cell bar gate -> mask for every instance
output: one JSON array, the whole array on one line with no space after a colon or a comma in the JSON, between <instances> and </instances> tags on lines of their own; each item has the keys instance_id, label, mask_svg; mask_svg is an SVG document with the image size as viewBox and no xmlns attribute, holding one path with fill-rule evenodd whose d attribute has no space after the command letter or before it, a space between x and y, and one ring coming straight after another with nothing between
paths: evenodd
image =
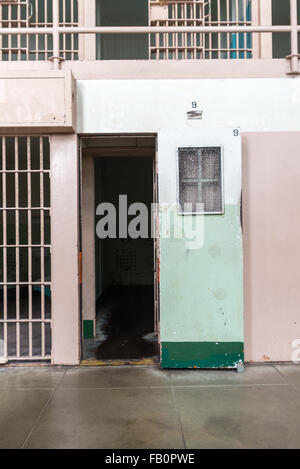
<instances>
[{"instance_id":1,"label":"cell bar gate","mask_svg":"<svg viewBox=\"0 0 300 469\"><path fill-rule=\"evenodd\" d=\"M47 360L51 358L51 250L50 215L50 149L48 137L14 137L6 136L0 138L0 343L2 347L2 361L39 360Z\"/></svg>"},{"instance_id":2,"label":"cell bar gate","mask_svg":"<svg viewBox=\"0 0 300 469\"><path fill-rule=\"evenodd\" d=\"M7 34L0 35L0 60L5 61L39 61L50 60L53 56L53 39L51 34L39 34L38 29L42 27L53 27L53 0L0 0L0 27L7 28ZM74 27L78 26L78 0L59 0L59 26ZM78 60L78 35L74 33L65 33L60 35L60 60ZM9 28L23 28L25 27L35 28L37 34L10 34Z\"/></svg>"},{"instance_id":3,"label":"cell bar gate","mask_svg":"<svg viewBox=\"0 0 300 469\"><path fill-rule=\"evenodd\" d=\"M150 0L149 7L150 26L179 27L212 26L252 26L252 5L251 0ZM243 59L252 58L252 33L194 33L156 33L151 36L150 51L150 58L158 60L199 59L231 59L236 58Z\"/></svg>"}]
</instances>

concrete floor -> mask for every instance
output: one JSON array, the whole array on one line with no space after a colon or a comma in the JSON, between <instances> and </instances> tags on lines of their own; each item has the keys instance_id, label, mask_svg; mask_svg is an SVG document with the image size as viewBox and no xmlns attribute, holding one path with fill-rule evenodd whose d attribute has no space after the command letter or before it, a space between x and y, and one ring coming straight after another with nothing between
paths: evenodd
<instances>
[{"instance_id":1,"label":"concrete floor","mask_svg":"<svg viewBox=\"0 0 300 469\"><path fill-rule=\"evenodd\" d=\"M154 366L137 367L17 368L0 368L0 448L152 448L300 448L300 365L247 366L244 375L228 370L163 370Z\"/></svg>"}]
</instances>

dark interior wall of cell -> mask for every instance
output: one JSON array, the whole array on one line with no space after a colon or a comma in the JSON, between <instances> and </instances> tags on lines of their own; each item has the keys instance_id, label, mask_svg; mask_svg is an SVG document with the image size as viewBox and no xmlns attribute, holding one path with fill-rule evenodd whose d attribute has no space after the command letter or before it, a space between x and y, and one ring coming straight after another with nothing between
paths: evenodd
<instances>
[{"instance_id":1,"label":"dark interior wall of cell","mask_svg":"<svg viewBox=\"0 0 300 469\"><path fill-rule=\"evenodd\" d=\"M272 0L272 25L290 25L290 0ZM273 47L273 58L283 58L291 53L290 33L272 33ZM298 24L300 24L300 0L297 0L298 12ZM300 51L300 36L298 33L298 48Z\"/></svg>"},{"instance_id":2,"label":"dark interior wall of cell","mask_svg":"<svg viewBox=\"0 0 300 469\"><path fill-rule=\"evenodd\" d=\"M96 291L97 299L111 285L153 285L153 241L151 237L146 239L139 238L135 239L119 239L117 222L117 238L101 240L96 237ZM128 195L128 205L137 202L142 202L148 207L148 227L150 233L151 221L151 205L153 198L153 158L139 157L97 158L95 164L95 180L96 208L100 202L109 202L117 206L117 221L118 215L119 195ZM128 216L128 222L135 217ZM101 217L96 216L96 224Z\"/></svg>"},{"instance_id":3,"label":"dark interior wall of cell","mask_svg":"<svg viewBox=\"0 0 300 469\"><path fill-rule=\"evenodd\" d=\"M97 0L96 7L96 22L97 26L148 26L148 0ZM142 34L138 35L126 34L116 34L112 35L98 35L97 40L97 59L105 60L132 59L148 59L149 52L147 35Z\"/></svg>"},{"instance_id":4,"label":"dark interior wall of cell","mask_svg":"<svg viewBox=\"0 0 300 469\"><path fill-rule=\"evenodd\" d=\"M96 300L101 296L103 290L102 287L102 277L101 272L102 274L101 261L101 242L95 234L95 271L96 293ZM102 174L103 174L102 162L102 158L95 159L95 208L97 209L98 204L104 200L103 193L103 189L104 183ZM98 220L98 217L96 217L96 224Z\"/></svg>"}]
</instances>

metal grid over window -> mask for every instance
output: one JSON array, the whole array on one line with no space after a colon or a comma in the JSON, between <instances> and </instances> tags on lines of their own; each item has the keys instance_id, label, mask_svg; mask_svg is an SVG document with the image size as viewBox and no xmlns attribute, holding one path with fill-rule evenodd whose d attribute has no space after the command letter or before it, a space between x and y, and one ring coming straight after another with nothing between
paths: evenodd
<instances>
[{"instance_id":1,"label":"metal grid over window","mask_svg":"<svg viewBox=\"0 0 300 469\"><path fill-rule=\"evenodd\" d=\"M251 0L150 0L150 26L181 26L185 27L192 26L252 26L251 15ZM232 58L252 58L252 42L251 33L158 33L151 36L150 49L150 58L168 60L177 59Z\"/></svg>"},{"instance_id":2,"label":"metal grid over window","mask_svg":"<svg viewBox=\"0 0 300 469\"><path fill-rule=\"evenodd\" d=\"M51 275L50 202L50 156L49 139L45 137L0 137L0 323L0 340L4 341L4 356L11 360L40 360L51 358Z\"/></svg>"},{"instance_id":3,"label":"metal grid over window","mask_svg":"<svg viewBox=\"0 0 300 469\"><path fill-rule=\"evenodd\" d=\"M28 27L37 29L37 34L6 34L0 35L0 60L7 61L49 60L53 55L53 38L51 34L38 34L38 28L43 27L53 27L53 0L6 0L0 2L0 27L5 28L19 28ZM78 26L78 0L60 0L59 5L59 26ZM78 60L78 34L69 33L67 34L60 34L60 55L63 60Z\"/></svg>"},{"instance_id":4,"label":"metal grid over window","mask_svg":"<svg viewBox=\"0 0 300 469\"><path fill-rule=\"evenodd\" d=\"M125 271L134 270L136 267L136 253L117 253L115 256L115 262L116 268L120 271Z\"/></svg>"},{"instance_id":5,"label":"metal grid over window","mask_svg":"<svg viewBox=\"0 0 300 469\"><path fill-rule=\"evenodd\" d=\"M221 147L188 147L188 148L178 148L179 180L179 210L181 214L194 213L199 213L214 214L223 213L223 199L222 176L222 151ZM198 204L203 204L200 208Z\"/></svg>"}]
</instances>

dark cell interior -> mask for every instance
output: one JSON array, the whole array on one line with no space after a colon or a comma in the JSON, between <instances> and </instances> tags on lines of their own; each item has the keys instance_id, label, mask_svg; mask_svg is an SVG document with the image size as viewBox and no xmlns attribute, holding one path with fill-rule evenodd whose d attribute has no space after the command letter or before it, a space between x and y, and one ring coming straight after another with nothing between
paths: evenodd
<instances>
[{"instance_id":1,"label":"dark cell interior","mask_svg":"<svg viewBox=\"0 0 300 469\"><path fill-rule=\"evenodd\" d=\"M127 0L125 3L124 0L97 0L96 7L96 20L97 26L148 26L148 0ZM133 35L131 34L117 34L97 36L97 59L105 60L148 59L148 38L146 34Z\"/></svg>"},{"instance_id":2,"label":"dark cell interior","mask_svg":"<svg viewBox=\"0 0 300 469\"><path fill-rule=\"evenodd\" d=\"M290 25L290 0L272 0L272 25ZM284 58L291 54L291 48L290 33L272 33L273 51L273 58ZM297 0L298 10L298 24L300 24L300 0ZM300 36L298 33L298 47L300 50Z\"/></svg>"},{"instance_id":3,"label":"dark cell interior","mask_svg":"<svg viewBox=\"0 0 300 469\"><path fill-rule=\"evenodd\" d=\"M119 238L119 222L117 220L117 235L115 239L108 238L100 240L96 235L96 251L95 258L97 311L96 338L92 340L86 340L84 348L85 358L110 359L134 359L155 356L157 352L157 340L154 331L154 276L153 269L154 261L153 240L151 236L151 204L153 200L153 159L149 157L121 157L95 158L95 196L96 208L100 202L110 202L117 208L116 215L119 220L119 195L127 195L128 205L138 202L143 202L148 209L148 225L150 236L144 239ZM135 217L128 216L128 224ZM101 217L95 217L97 222Z\"/></svg>"}]
</instances>

